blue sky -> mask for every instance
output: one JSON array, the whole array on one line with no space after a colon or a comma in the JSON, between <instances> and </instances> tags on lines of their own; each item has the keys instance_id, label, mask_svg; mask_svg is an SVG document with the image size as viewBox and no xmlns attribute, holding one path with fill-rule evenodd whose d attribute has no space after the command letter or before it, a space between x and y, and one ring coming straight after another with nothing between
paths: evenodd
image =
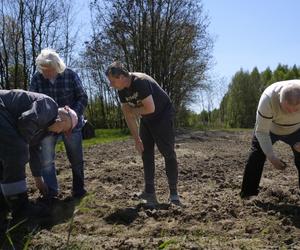
<instances>
[{"instance_id":1,"label":"blue sky","mask_svg":"<svg viewBox=\"0 0 300 250\"><path fill-rule=\"evenodd\" d=\"M272 70L276 68L279 63L286 64L290 66L295 64L300 66L300 41L299 22L300 0L202 0L204 10L207 14L210 20L208 31L215 40L213 54L215 64L211 72L213 81L218 82L218 78L223 80L215 86L214 92L209 94L214 97L210 104L207 102L212 98L203 94L192 108L195 112L200 112L204 107L205 109L218 108L223 95L226 93L228 85L233 75L242 68L251 71L256 65L261 72L269 66ZM81 38L83 41L87 39L91 32L89 21L90 19L87 0L75 0L80 7L79 16L81 31Z\"/></svg>"},{"instance_id":2,"label":"blue sky","mask_svg":"<svg viewBox=\"0 0 300 250\"><path fill-rule=\"evenodd\" d=\"M213 53L216 64L214 70L217 74L224 76L230 80L233 75L241 68L251 71L256 65L261 72L269 65L271 69L275 69L278 63L286 64L291 66L295 64L300 66L300 43L299 22L300 0L253 0L249 1L239 0L202 0L204 9L210 18L210 23L209 30L211 35L216 38L214 51Z\"/></svg>"}]
</instances>

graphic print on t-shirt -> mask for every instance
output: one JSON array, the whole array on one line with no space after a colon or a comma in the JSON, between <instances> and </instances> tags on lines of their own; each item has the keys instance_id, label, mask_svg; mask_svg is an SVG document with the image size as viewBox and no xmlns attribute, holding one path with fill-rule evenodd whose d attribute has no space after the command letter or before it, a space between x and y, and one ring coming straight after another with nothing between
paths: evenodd
<instances>
[{"instance_id":1,"label":"graphic print on t-shirt","mask_svg":"<svg viewBox=\"0 0 300 250\"><path fill-rule=\"evenodd\" d=\"M131 96L126 96L125 99L128 104L132 107L141 107L142 105L142 104L141 100L138 100L138 92L134 92Z\"/></svg>"}]
</instances>

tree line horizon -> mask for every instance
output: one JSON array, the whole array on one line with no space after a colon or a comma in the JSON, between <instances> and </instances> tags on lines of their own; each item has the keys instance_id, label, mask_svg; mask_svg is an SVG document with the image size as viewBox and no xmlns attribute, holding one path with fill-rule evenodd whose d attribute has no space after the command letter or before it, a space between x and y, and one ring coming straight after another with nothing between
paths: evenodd
<instances>
[{"instance_id":1,"label":"tree line horizon","mask_svg":"<svg viewBox=\"0 0 300 250\"><path fill-rule=\"evenodd\" d=\"M216 86L215 82L210 80L209 71L213 66L213 52L214 40L208 31L209 23L209 17L203 8L202 1L184 0L135 0L131 1L117 0L97 0L89 1L89 7L91 19L91 33L88 38L83 44L79 44L79 28L75 18L79 11L74 5L72 0L0 0L0 89L21 89L28 90L32 76L36 71L35 60L41 50L47 47L54 49L59 53L68 66L78 72L89 96L89 103L84 116L97 128L125 128L126 124L121 111L117 92L110 87L105 75L106 67L116 59L124 63L128 70L143 72L153 77L167 93L174 104L176 111L176 127L212 128L219 127L252 127L254 120L253 111L256 107L262 88L274 81L299 77L299 68L295 66L279 65L273 72L269 69L259 73L256 67L251 73L243 70L238 71L232 79L227 92L223 98L218 109L210 110L203 110L200 114L196 114L189 109L189 105L199 100L199 93L211 93ZM212 94L206 96L206 101L211 102Z\"/></svg>"}]
</instances>

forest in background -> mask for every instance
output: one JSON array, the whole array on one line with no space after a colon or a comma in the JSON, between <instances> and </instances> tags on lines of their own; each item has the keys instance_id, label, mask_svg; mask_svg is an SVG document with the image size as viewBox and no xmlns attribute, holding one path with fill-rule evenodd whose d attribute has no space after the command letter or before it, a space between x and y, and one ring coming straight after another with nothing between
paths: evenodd
<instances>
[{"instance_id":1,"label":"forest in background","mask_svg":"<svg viewBox=\"0 0 300 250\"><path fill-rule=\"evenodd\" d=\"M232 77L227 91L222 100L218 109L208 110L210 111L204 110L199 114L193 114L189 110L185 120L189 124L184 124L184 126L188 126L202 128L253 128L255 124L257 106L261 95L265 88L275 82L300 78L300 67L279 64L273 72L270 68L268 68L261 72L255 67L251 72L241 69Z\"/></svg>"},{"instance_id":2,"label":"forest in background","mask_svg":"<svg viewBox=\"0 0 300 250\"><path fill-rule=\"evenodd\" d=\"M299 78L300 67L279 64L274 71L268 68L260 73L256 67L251 71L240 69L232 78L227 91L223 97L219 108L204 107L201 113L197 114L190 109L191 104L199 103L200 95L210 104L218 86L227 84L223 79L211 80L209 73L213 66L213 53L214 40L208 32L209 20L201 1L183 0L134 0L130 1L120 0L95 0L89 2L91 21L91 33L89 37L83 44L79 44L79 27L75 18L79 11L71 0L0 0L0 89L28 89L32 75L36 72L35 60L41 49L49 47L54 49L60 54L67 65L79 73L89 97L89 103L85 114L88 120L97 128L123 128L125 125L116 91L110 87L104 73L107 66L115 59L122 61L130 71L137 71L144 72L152 76L170 96L176 108L176 121L177 127L190 127L203 129L212 128L249 128L254 126L256 109L260 95L265 88L272 83L281 80Z\"/></svg>"}]
</instances>

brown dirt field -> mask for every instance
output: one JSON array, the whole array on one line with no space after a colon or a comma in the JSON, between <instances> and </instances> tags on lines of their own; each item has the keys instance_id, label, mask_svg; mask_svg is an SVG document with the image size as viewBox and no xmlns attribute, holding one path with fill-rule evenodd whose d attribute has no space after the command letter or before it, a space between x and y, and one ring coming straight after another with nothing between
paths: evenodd
<instances>
[{"instance_id":1,"label":"brown dirt field","mask_svg":"<svg viewBox=\"0 0 300 250\"><path fill-rule=\"evenodd\" d=\"M61 200L53 207L53 218L47 227L37 232L31 240L30 249L300 249L300 204L297 172L293 162L292 151L282 143L275 144L276 151L289 166L285 171L274 170L271 165L266 164L263 175L260 195L251 200L244 201L239 198L240 187L251 140L251 132L181 132L176 137L176 149L179 165L179 192L185 207L170 206L167 204L168 192L162 157L157 152L156 161L156 179L157 195L161 204L156 210L145 209L133 195L143 188L143 175L141 158L136 154L132 140L98 145L85 149L85 165L86 185L89 195L75 208L76 202L68 200L72 179L65 153L58 153L57 160L58 175L62 193ZM37 197L37 191L31 187L31 197ZM68 232L72 233L67 247ZM70 222L74 212L74 222Z\"/></svg>"}]
</instances>

